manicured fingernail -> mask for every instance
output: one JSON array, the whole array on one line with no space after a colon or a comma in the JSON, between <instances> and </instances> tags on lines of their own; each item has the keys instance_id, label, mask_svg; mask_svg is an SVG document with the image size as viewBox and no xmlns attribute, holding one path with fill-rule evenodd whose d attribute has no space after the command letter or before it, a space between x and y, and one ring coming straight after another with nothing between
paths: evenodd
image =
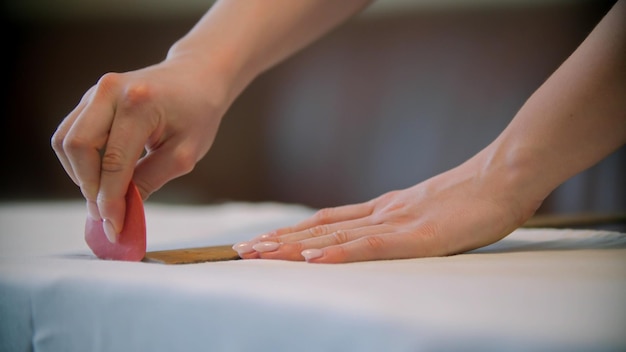
<instances>
[{"instance_id":1,"label":"manicured fingernail","mask_svg":"<svg viewBox=\"0 0 626 352\"><path fill-rule=\"evenodd\" d=\"M280 243L276 242L260 242L253 245L252 248L258 252L269 252L277 250L280 246Z\"/></svg>"},{"instance_id":2,"label":"manicured fingernail","mask_svg":"<svg viewBox=\"0 0 626 352\"><path fill-rule=\"evenodd\" d=\"M323 256L323 250L319 249L306 249L301 252L301 254L304 258L307 261Z\"/></svg>"},{"instance_id":3,"label":"manicured fingernail","mask_svg":"<svg viewBox=\"0 0 626 352\"><path fill-rule=\"evenodd\" d=\"M234 250L240 254L245 254L254 251L252 244L248 242L239 242L232 246L233 250Z\"/></svg>"},{"instance_id":4,"label":"manicured fingernail","mask_svg":"<svg viewBox=\"0 0 626 352\"><path fill-rule=\"evenodd\" d=\"M273 235L272 233L267 233L265 234L264 234L260 236L259 235L259 239L263 240L268 239L274 236Z\"/></svg>"},{"instance_id":5,"label":"manicured fingernail","mask_svg":"<svg viewBox=\"0 0 626 352\"><path fill-rule=\"evenodd\" d=\"M93 219L94 220L98 221L102 220L101 215L100 217L99 211L95 202L87 201L87 210L89 217Z\"/></svg>"},{"instance_id":6,"label":"manicured fingernail","mask_svg":"<svg viewBox=\"0 0 626 352\"><path fill-rule=\"evenodd\" d=\"M116 243L117 239L117 233L111 221L107 219L103 219L103 229L106 236L110 243Z\"/></svg>"}]
</instances>

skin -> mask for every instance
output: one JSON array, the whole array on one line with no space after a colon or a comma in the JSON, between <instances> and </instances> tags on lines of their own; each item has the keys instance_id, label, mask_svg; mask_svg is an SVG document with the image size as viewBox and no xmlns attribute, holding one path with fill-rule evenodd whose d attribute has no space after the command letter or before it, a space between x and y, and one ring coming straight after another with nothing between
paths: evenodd
<instances>
[{"instance_id":1,"label":"skin","mask_svg":"<svg viewBox=\"0 0 626 352\"><path fill-rule=\"evenodd\" d=\"M125 212L124 195L130 180L134 181L144 199L172 179L189 172L211 147L223 115L237 95L258 75L329 31L365 7L369 1L359 0L334 1L330 0L228 0L216 2L190 32L173 45L164 61L143 69L122 73L107 73L87 91L77 106L61 123L52 137L52 146L68 175L80 188L87 201L88 215L97 220L103 219L108 238L113 242L121 231Z\"/></svg>"},{"instance_id":2,"label":"skin","mask_svg":"<svg viewBox=\"0 0 626 352\"><path fill-rule=\"evenodd\" d=\"M295 226L281 229L234 246L243 258L258 258L303 260L303 251L308 262L331 263L450 255L481 247L501 239L530 218L548 194L568 178L589 167L625 143L626 139L626 2L619 2L574 53L528 100L508 126L494 142L462 165L407 189L391 192L365 203L321 210L314 216Z\"/></svg>"},{"instance_id":3,"label":"skin","mask_svg":"<svg viewBox=\"0 0 626 352\"><path fill-rule=\"evenodd\" d=\"M407 189L393 191L364 203L324 209L297 225L280 229L234 246L244 259L260 258L310 261L316 264L450 255L481 247L502 239L530 218L548 194L567 179L596 163L626 143L626 5L623 0L618 2L581 45L527 101L504 131L487 147L461 165ZM53 146L70 177L79 185L88 202L91 216L109 219L118 233L118 223L123 216L123 194L131 176L145 197L171 179L189 171L211 146L222 115L234 98L257 75L329 30L365 6L365 1L341 2L286 2L284 13L266 13L268 7L246 0L219 2L187 36L174 45L165 61L152 67L130 73L105 75L85 96L74 111L63 121L53 139ZM148 154L139 160L144 145Z\"/></svg>"}]
</instances>

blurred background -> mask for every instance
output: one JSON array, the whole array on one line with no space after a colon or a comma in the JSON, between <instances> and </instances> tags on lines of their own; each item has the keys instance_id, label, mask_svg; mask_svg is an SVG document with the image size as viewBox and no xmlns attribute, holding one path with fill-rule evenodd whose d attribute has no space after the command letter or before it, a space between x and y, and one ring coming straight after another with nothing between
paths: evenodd
<instances>
[{"instance_id":1,"label":"blurred background","mask_svg":"<svg viewBox=\"0 0 626 352\"><path fill-rule=\"evenodd\" d=\"M459 164L480 150L498 135L533 91L569 56L615 1L597 0L413 0L380 0L365 12L257 79L235 102L225 118L213 148L191 174L171 182L151 198L151 202L202 204L229 201L278 201L321 207L365 201L393 189L405 188ZM170 45L187 32L212 4L202 0L5 0L4 29L3 111L1 144L2 162L0 201L81 199L80 192L66 175L50 147L50 138L60 121L78 102L83 93L105 72L133 70L163 60ZM565 183L548 198L539 213L610 212L626 210L626 151L624 147L599 164Z\"/></svg>"}]
</instances>

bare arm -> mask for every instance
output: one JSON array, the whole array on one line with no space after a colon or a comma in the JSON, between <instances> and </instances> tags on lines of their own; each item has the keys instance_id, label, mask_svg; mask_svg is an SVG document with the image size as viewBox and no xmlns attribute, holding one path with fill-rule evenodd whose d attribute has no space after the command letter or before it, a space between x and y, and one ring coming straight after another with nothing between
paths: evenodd
<instances>
[{"instance_id":1,"label":"bare arm","mask_svg":"<svg viewBox=\"0 0 626 352\"><path fill-rule=\"evenodd\" d=\"M457 167L407 189L390 192L364 203L320 210L316 215L292 227L280 229L234 246L242 257L299 260L321 263L328 263L451 255L484 246L503 238L531 217L547 195L568 178L594 164L626 142L626 2L620 0L573 54L528 100L497 139L474 157Z\"/></svg>"},{"instance_id":2,"label":"bare arm","mask_svg":"<svg viewBox=\"0 0 626 352\"><path fill-rule=\"evenodd\" d=\"M122 229L125 211L124 194L132 178L144 198L174 178L191 171L198 160L202 158L211 146L223 115L232 102L251 80L270 67L329 31L366 6L367 0L219 0L207 13L194 28L171 48L166 59L158 64L135 71L106 74L86 92L81 101L59 126L52 139L52 146L68 175L80 188L87 201L89 216L102 221L108 238L113 242Z\"/></svg>"},{"instance_id":3,"label":"bare arm","mask_svg":"<svg viewBox=\"0 0 626 352\"><path fill-rule=\"evenodd\" d=\"M188 56L211 61L211 57L217 57L223 69L233 74L234 82L233 86L241 88L258 75L330 31L340 24L366 7L373 0L271 0L219 0L205 15L188 34L179 40L169 51L168 59ZM202 72L202 62L199 63L198 72Z\"/></svg>"},{"instance_id":4,"label":"bare arm","mask_svg":"<svg viewBox=\"0 0 626 352\"><path fill-rule=\"evenodd\" d=\"M510 174L518 176L521 184L517 186L531 191L539 201L565 180L594 164L626 142L626 4L623 0L618 2L580 46L529 99L505 130L486 152L489 156L488 169L494 166L508 168Z\"/></svg>"}]
</instances>

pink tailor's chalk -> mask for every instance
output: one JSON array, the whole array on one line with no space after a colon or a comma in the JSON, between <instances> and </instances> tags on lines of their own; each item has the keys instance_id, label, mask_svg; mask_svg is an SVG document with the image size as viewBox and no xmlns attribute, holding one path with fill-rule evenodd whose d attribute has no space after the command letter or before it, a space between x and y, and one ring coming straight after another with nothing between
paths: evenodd
<instances>
[{"instance_id":1,"label":"pink tailor's chalk","mask_svg":"<svg viewBox=\"0 0 626 352\"><path fill-rule=\"evenodd\" d=\"M124 226L115 243L111 243L107 238L103 227L104 223L100 220L95 220L88 216L85 226L85 240L90 248L97 257L101 259L128 261L140 261L144 258L146 251L146 226L143 202L135 184L131 180L125 197L126 201L126 208Z\"/></svg>"}]
</instances>

